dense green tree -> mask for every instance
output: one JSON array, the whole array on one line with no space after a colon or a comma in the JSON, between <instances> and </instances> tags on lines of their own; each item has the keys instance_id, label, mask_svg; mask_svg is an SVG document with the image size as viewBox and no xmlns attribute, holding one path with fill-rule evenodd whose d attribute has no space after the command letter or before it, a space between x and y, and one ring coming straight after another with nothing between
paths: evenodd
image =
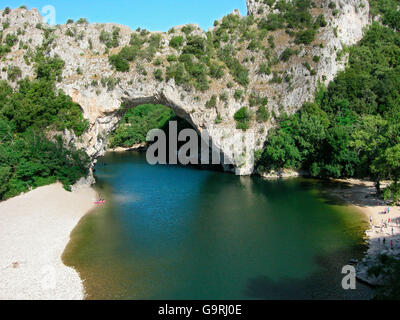
<instances>
[{"instance_id":1,"label":"dense green tree","mask_svg":"<svg viewBox=\"0 0 400 320\"><path fill-rule=\"evenodd\" d=\"M155 105L147 104L138 106L127 111L114 132L110 135L110 147L130 147L135 144L146 142L146 135L151 129L164 127L167 122L175 116L173 112L170 108L160 105Z\"/></svg>"}]
</instances>

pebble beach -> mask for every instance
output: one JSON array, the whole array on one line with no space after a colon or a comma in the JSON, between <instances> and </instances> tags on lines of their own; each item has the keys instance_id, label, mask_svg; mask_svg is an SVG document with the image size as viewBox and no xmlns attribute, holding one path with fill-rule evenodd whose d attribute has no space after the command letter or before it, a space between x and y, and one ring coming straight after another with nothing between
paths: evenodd
<instances>
[{"instance_id":1,"label":"pebble beach","mask_svg":"<svg viewBox=\"0 0 400 320\"><path fill-rule=\"evenodd\" d=\"M82 187L76 191L70 192L65 191L60 183L42 187L0 203L0 299L15 300L55 300L59 299L74 300L84 299L84 288L78 273L73 269L64 265L61 257L70 239L70 233L82 217L94 207L94 201L97 193L90 187Z\"/></svg>"}]
</instances>

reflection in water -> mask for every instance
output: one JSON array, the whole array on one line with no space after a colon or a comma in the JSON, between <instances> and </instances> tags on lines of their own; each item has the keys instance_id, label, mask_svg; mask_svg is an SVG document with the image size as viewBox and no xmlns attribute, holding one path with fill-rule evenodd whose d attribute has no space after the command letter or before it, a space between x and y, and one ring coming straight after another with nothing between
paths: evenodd
<instances>
[{"instance_id":1,"label":"reflection in water","mask_svg":"<svg viewBox=\"0 0 400 320\"><path fill-rule=\"evenodd\" d=\"M324 183L299 179L269 182L256 177L239 177L229 174L175 166L148 166L143 154L128 153L124 154L107 154L96 166L97 190L108 199L107 204L84 217L72 234L71 239L63 258L66 263L77 268L85 282L86 291L89 299L216 299L335 298L368 298L372 294L369 289L359 284L357 291L345 292L340 286L342 277L341 268L352 258L360 258L363 248L363 233L366 227L363 215L333 202L327 203L327 198L317 191L324 188Z\"/></svg>"}]
</instances>

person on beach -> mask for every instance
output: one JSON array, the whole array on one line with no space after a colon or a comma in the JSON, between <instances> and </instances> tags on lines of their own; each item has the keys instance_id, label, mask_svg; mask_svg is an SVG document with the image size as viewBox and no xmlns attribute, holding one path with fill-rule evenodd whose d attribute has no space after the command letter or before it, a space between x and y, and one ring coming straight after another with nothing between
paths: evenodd
<instances>
[{"instance_id":1,"label":"person on beach","mask_svg":"<svg viewBox=\"0 0 400 320\"><path fill-rule=\"evenodd\" d=\"M383 238L383 245L385 245L385 238Z\"/></svg>"},{"instance_id":2,"label":"person on beach","mask_svg":"<svg viewBox=\"0 0 400 320\"><path fill-rule=\"evenodd\" d=\"M392 226L392 235L394 235L394 228Z\"/></svg>"},{"instance_id":3,"label":"person on beach","mask_svg":"<svg viewBox=\"0 0 400 320\"><path fill-rule=\"evenodd\" d=\"M390 242L391 250L393 250L393 241L391 240Z\"/></svg>"}]
</instances>

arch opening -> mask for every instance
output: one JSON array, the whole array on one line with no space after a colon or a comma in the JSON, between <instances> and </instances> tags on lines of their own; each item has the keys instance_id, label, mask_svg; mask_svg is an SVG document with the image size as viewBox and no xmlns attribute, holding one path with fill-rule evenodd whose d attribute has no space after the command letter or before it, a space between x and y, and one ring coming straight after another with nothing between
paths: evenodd
<instances>
[{"instance_id":1,"label":"arch opening","mask_svg":"<svg viewBox=\"0 0 400 320\"><path fill-rule=\"evenodd\" d=\"M112 151L133 151L146 152L151 145L158 142L156 138L150 142L147 136L150 131L156 129L161 130L165 135L166 165L175 165L187 166L199 169L203 169L215 171L232 171L233 166L230 164L225 165L225 155L213 142L210 136L205 132L204 128L198 127L187 112L174 104L155 97L150 97L131 100L125 100L122 104L116 115L119 120L113 127L107 137L107 150ZM189 143L192 147L195 142L196 159L194 159L192 153L193 149L187 150ZM182 163L181 157L190 163ZM159 149L155 154L159 156ZM187 137L188 131L192 133ZM172 156L175 152L177 157Z\"/></svg>"}]
</instances>

